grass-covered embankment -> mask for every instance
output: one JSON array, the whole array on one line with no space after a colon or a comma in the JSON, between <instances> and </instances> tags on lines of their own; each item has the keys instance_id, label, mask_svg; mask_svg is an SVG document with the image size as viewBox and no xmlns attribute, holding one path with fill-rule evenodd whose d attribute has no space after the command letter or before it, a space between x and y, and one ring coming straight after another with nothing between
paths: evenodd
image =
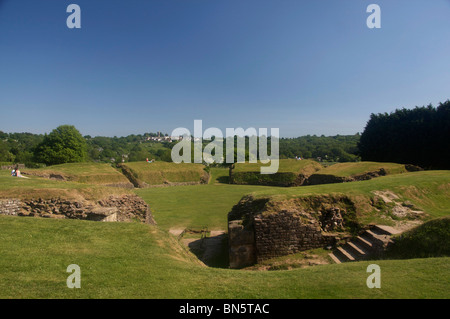
<instances>
[{"instance_id":1,"label":"grass-covered embankment","mask_svg":"<svg viewBox=\"0 0 450 319\"><path fill-rule=\"evenodd\" d=\"M272 163L267 164L257 163L236 163L232 171L231 181L233 184L248 185L284 186L294 186L301 185L306 178L323 167L318 162L309 160L282 159L278 161L278 171L273 174L261 174L261 167L267 167L274 164Z\"/></svg>"},{"instance_id":2,"label":"grass-covered embankment","mask_svg":"<svg viewBox=\"0 0 450 319\"><path fill-rule=\"evenodd\" d=\"M409 260L381 260L376 262L381 268L381 289L370 289L366 286L367 266L372 262L359 262L337 265L325 265L287 271L257 272L210 268L201 265L174 237L154 226L134 223L103 223L74 220L57 220L0 216L0 256L0 298L225 298L229 299L246 298L450 298L450 258L413 259ZM81 269L81 289L67 289L66 281L69 274L66 270L69 264L78 264Z\"/></svg>"},{"instance_id":3,"label":"grass-covered embankment","mask_svg":"<svg viewBox=\"0 0 450 319\"><path fill-rule=\"evenodd\" d=\"M140 189L136 191L149 205L159 226L165 229L184 227L200 229L206 226L210 229L227 230L227 215L243 196L251 195L257 198L269 198L274 201L280 202L301 197L319 197L324 195L328 197L335 195L351 197L363 206L369 208L357 217L364 224L372 222L381 223L392 225L392 221L389 217L389 205L377 213L370 204L375 195L373 191L389 190L400 196L399 201L409 201L426 213L425 219L437 218L447 215L450 204L450 171L422 171L381 177L365 181L286 188L262 186L217 184L186 186L179 186L175 188L156 188Z\"/></svg>"},{"instance_id":4,"label":"grass-covered embankment","mask_svg":"<svg viewBox=\"0 0 450 319\"><path fill-rule=\"evenodd\" d=\"M156 161L152 163L142 162L132 162L121 164L129 169L135 178L140 182L142 182L148 185L153 185L193 183L207 183L209 178L208 174L206 173L202 164L180 163L180 164Z\"/></svg>"},{"instance_id":5,"label":"grass-covered embankment","mask_svg":"<svg viewBox=\"0 0 450 319\"><path fill-rule=\"evenodd\" d=\"M101 185L89 184L76 182L56 180L34 176L27 176L27 178L12 177L8 171L0 171L0 198L7 199L21 199L25 200L32 199L45 199L60 198L70 200L78 200L82 199L93 200L97 200L105 198L111 195L117 195L132 194L131 190L125 188L113 187L108 187Z\"/></svg>"},{"instance_id":6,"label":"grass-covered embankment","mask_svg":"<svg viewBox=\"0 0 450 319\"><path fill-rule=\"evenodd\" d=\"M369 162L350 162L348 163L339 163L329 166L318 171L317 174L328 175L333 175L339 177L350 177L378 171L382 169L386 172L386 175L404 173L408 172L405 166L406 165L393 163Z\"/></svg>"},{"instance_id":7,"label":"grass-covered embankment","mask_svg":"<svg viewBox=\"0 0 450 319\"><path fill-rule=\"evenodd\" d=\"M104 163L69 163L67 164L55 165L39 169L24 169L22 173L27 175L44 177L54 179L69 181L89 184L119 186L128 187L132 187L132 185L124 175L110 164Z\"/></svg>"},{"instance_id":8,"label":"grass-covered embankment","mask_svg":"<svg viewBox=\"0 0 450 319\"><path fill-rule=\"evenodd\" d=\"M408 231L403 233L395 238L395 245L392 246L386 254L386 258L422 258L435 257L450 256L450 208L448 216L431 220Z\"/></svg>"}]
</instances>

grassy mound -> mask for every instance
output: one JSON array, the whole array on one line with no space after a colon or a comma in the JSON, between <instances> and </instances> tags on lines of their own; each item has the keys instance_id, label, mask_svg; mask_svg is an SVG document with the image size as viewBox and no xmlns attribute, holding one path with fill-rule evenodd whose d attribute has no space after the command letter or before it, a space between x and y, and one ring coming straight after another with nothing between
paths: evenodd
<instances>
[{"instance_id":1,"label":"grassy mound","mask_svg":"<svg viewBox=\"0 0 450 319\"><path fill-rule=\"evenodd\" d=\"M278 172L274 174L261 174L260 168L263 166L270 166L270 164L252 163L237 163L232 171L231 182L234 184L249 185L286 186L292 186L301 185L307 177L322 168L320 164L314 161L310 160L281 159L279 162Z\"/></svg>"},{"instance_id":2,"label":"grassy mound","mask_svg":"<svg viewBox=\"0 0 450 319\"><path fill-rule=\"evenodd\" d=\"M450 216L446 216L438 219L431 220L404 233L395 239L395 243L386 254L390 258L418 258L435 257L450 256Z\"/></svg>"},{"instance_id":3,"label":"grassy mound","mask_svg":"<svg viewBox=\"0 0 450 319\"><path fill-rule=\"evenodd\" d=\"M364 181L358 181L350 183L344 183L315 185L296 188L264 188L252 194L255 199L262 198L270 198L277 201L284 201L301 197L305 197L321 195L344 195L352 198L361 209L357 210L358 218L365 224L373 222L389 225L393 225L392 215L393 203L389 203L384 206L377 207L377 199L376 192L382 190L388 190L398 196L398 202L408 205L412 204L414 208L425 212L424 218L427 219L442 217L448 214L448 207L450 207L450 171L421 171L401 174L390 175Z\"/></svg>"},{"instance_id":4,"label":"grassy mound","mask_svg":"<svg viewBox=\"0 0 450 319\"><path fill-rule=\"evenodd\" d=\"M386 171L386 175L403 173L407 172L405 165L393 163L369 162L352 162L350 163L338 163L324 168L317 172L317 174L330 175L341 177L349 177L361 175L372 172L376 172L382 170Z\"/></svg>"},{"instance_id":5,"label":"grassy mound","mask_svg":"<svg viewBox=\"0 0 450 319\"><path fill-rule=\"evenodd\" d=\"M318 171L309 177L305 184L309 185L313 185L335 183L349 182L372 179L372 178L381 176L404 173L408 172L410 170L420 170L420 168L411 165L407 165L392 163L370 162L354 162L350 163L340 163L329 166Z\"/></svg>"},{"instance_id":6,"label":"grassy mound","mask_svg":"<svg viewBox=\"0 0 450 319\"><path fill-rule=\"evenodd\" d=\"M129 169L133 175L138 181L143 182L149 185L175 184L192 183L207 183L209 179L208 174L203 170L204 166L200 164L180 163L180 164L165 162L157 162L150 163L144 162L131 162L123 164L122 165Z\"/></svg>"},{"instance_id":7,"label":"grassy mound","mask_svg":"<svg viewBox=\"0 0 450 319\"><path fill-rule=\"evenodd\" d=\"M29 178L24 178L12 177L8 171L0 171L0 198L6 199L13 198L27 200L40 198L45 199L60 198L64 198L68 200L78 200L82 199L93 200L97 200L105 198L111 195L117 195L132 194L131 190L117 187L107 187L102 185L98 185L75 182L55 180L36 176L29 176Z\"/></svg>"},{"instance_id":8,"label":"grassy mound","mask_svg":"<svg viewBox=\"0 0 450 319\"><path fill-rule=\"evenodd\" d=\"M132 187L132 185L124 175L107 163L70 163L66 164L56 165L40 169L27 169L23 170L23 174L55 179L63 180L82 183L100 185L108 185L115 186Z\"/></svg>"},{"instance_id":9,"label":"grassy mound","mask_svg":"<svg viewBox=\"0 0 450 319\"><path fill-rule=\"evenodd\" d=\"M227 230L227 215L235 204L242 198L250 194L257 198L270 198L275 201L283 201L300 197L317 197L323 195L334 195L351 197L355 201L356 207L363 207L357 211L360 222L365 224L372 222L394 226L389 214L390 206L375 208L370 203L375 197L374 191L385 190L390 190L400 197L399 201L404 202L409 201L427 214L427 218L435 218L445 216L450 206L450 171L424 171L380 177L372 180L349 183L330 184L287 188L266 186L217 184L186 186L182 186L175 188L151 188L141 189L134 191L148 203L159 226L165 229L184 227L200 229L206 226L211 230Z\"/></svg>"}]
</instances>

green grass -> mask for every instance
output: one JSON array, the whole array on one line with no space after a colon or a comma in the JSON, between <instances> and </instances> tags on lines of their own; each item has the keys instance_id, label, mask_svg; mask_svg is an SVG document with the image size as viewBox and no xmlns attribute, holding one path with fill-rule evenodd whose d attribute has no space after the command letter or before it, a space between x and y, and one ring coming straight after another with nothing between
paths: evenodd
<instances>
[{"instance_id":1,"label":"green grass","mask_svg":"<svg viewBox=\"0 0 450 319\"><path fill-rule=\"evenodd\" d=\"M384 169L387 175L392 174L406 173L407 171L405 165L393 163L369 162L352 162L350 163L339 163L331 165L316 172L317 174L326 175L332 175L340 177L349 177L366 173L370 172L379 171L380 169Z\"/></svg>"},{"instance_id":2,"label":"green grass","mask_svg":"<svg viewBox=\"0 0 450 319\"><path fill-rule=\"evenodd\" d=\"M105 223L71 220L57 220L0 216L0 256L0 298L214 298L238 299L245 298L450 298L450 258L439 258L400 260L381 260L376 262L381 268L381 289L369 289L366 285L368 261L334 265L325 265L286 271L249 271L209 268L202 266L170 235L154 226L131 223ZM66 280L69 275L65 270L69 264L78 264L81 269L81 289L70 289L66 287Z\"/></svg>"},{"instance_id":3,"label":"green grass","mask_svg":"<svg viewBox=\"0 0 450 319\"><path fill-rule=\"evenodd\" d=\"M210 184L202 185L139 189L134 191L148 202L157 222L157 226L134 223L103 223L88 221L43 219L22 217L0 216L0 298L236 298L450 298L450 257L415 259L365 261L338 265L334 264L275 271L252 271L209 268L204 266L166 230L173 228L183 227L199 229L205 226L210 230L227 230L227 213L246 193L258 197L268 197L278 201L305 196L325 194L345 194L351 196L371 196L373 190L392 190L404 200L408 200L434 218L449 216L450 198L450 171L427 171L392 175L359 182L287 188L223 184L217 181L227 176L227 169L212 169ZM29 180L11 177L9 171L0 171L0 197L7 198L18 196L50 196L59 193L68 196L107 196L113 191L130 192L122 189L71 182L56 181L32 176ZM381 267L381 289L370 289L366 287L367 265L375 263ZM81 266L81 289L66 288L67 268L71 263ZM292 267L289 257L274 265L280 267ZM425 235L415 236L421 242Z\"/></svg>"},{"instance_id":4,"label":"green grass","mask_svg":"<svg viewBox=\"0 0 450 319\"><path fill-rule=\"evenodd\" d=\"M303 196L327 194L343 194L353 196L372 196L374 190L390 190L400 196L400 199L404 201L409 200L417 207L425 211L431 218L435 218L447 215L450 204L450 171L421 171L401 174L384 176L365 181L307 186L288 188L262 188L257 192L252 193L256 197L273 197L279 200L283 200Z\"/></svg>"},{"instance_id":5,"label":"green grass","mask_svg":"<svg viewBox=\"0 0 450 319\"><path fill-rule=\"evenodd\" d=\"M313 172L323 167L317 162L312 160L306 160L284 159L280 159L279 162L278 172L283 173L288 172L297 173L297 174L305 172ZM260 172L260 167L269 167L272 163L265 164L259 163L236 163L234 170L236 172Z\"/></svg>"},{"instance_id":6,"label":"green grass","mask_svg":"<svg viewBox=\"0 0 450 319\"><path fill-rule=\"evenodd\" d=\"M209 230L226 230L228 226L227 221L227 214L236 203L246 194L262 188L264 186L255 186L235 185L219 184L215 185L212 184L208 185L199 185L138 189L134 191L145 200L149 205L153 215L158 224L162 229L181 228L200 229L207 226Z\"/></svg>"},{"instance_id":7,"label":"green grass","mask_svg":"<svg viewBox=\"0 0 450 319\"><path fill-rule=\"evenodd\" d=\"M218 168L214 167L210 169L210 179L209 184L213 184L222 183L228 184L229 182L229 169L227 168Z\"/></svg>"},{"instance_id":8,"label":"green grass","mask_svg":"<svg viewBox=\"0 0 450 319\"><path fill-rule=\"evenodd\" d=\"M34 199L39 198L48 199L60 197L60 198L75 199L88 199L97 200L112 195L128 194L132 191L123 188L111 187L74 182L53 180L35 176L29 176L29 178L24 178L12 177L8 171L0 171L0 198Z\"/></svg>"},{"instance_id":9,"label":"green grass","mask_svg":"<svg viewBox=\"0 0 450 319\"><path fill-rule=\"evenodd\" d=\"M24 169L22 173L27 173L33 175L48 177L51 175L58 175L69 181L99 185L116 184L130 184L127 178L110 164L104 163L69 163L67 164L56 165L39 169Z\"/></svg>"},{"instance_id":10,"label":"green grass","mask_svg":"<svg viewBox=\"0 0 450 319\"><path fill-rule=\"evenodd\" d=\"M200 182L205 175L204 167L202 164L180 163L180 164L156 161L152 163L142 162L133 162L125 163L124 166L128 167L137 179L150 185L160 185L166 183L181 183Z\"/></svg>"},{"instance_id":11,"label":"green grass","mask_svg":"<svg viewBox=\"0 0 450 319\"><path fill-rule=\"evenodd\" d=\"M227 215L235 204L246 194L251 194L255 197L269 197L277 201L312 195L337 194L352 196L365 201L370 200L374 190L391 190L400 196L403 201L409 200L417 207L429 214L429 218L437 218L448 214L450 205L450 171L422 171L381 177L367 181L286 188L263 186L216 184L172 187L168 188L153 188L136 190L137 194L143 198L149 205L156 220L161 228L166 229L187 227L197 229L206 226L210 229L227 230ZM365 222L377 221L378 216L373 214Z\"/></svg>"},{"instance_id":12,"label":"green grass","mask_svg":"<svg viewBox=\"0 0 450 319\"><path fill-rule=\"evenodd\" d=\"M310 160L283 159L278 161L279 166L277 172L273 174L261 174L260 168L264 166L269 166L274 163L265 164L257 163L236 163L232 173L232 180L233 184L248 185L286 186L300 185L299 175L305 176L309 176L322 168L320 164L314 161Z\"/></svg>"},{"instance_id":13,"label":"green grass","mask_svg":"<svg viewBox=\"0 0 450 319\"><path fill-rule=\"evenodd\" d=\"M391 258L420 258L433 257L450 256L450 207L448 211L448 216L431 220L408 231L395 238L395 245L387 252L386 257Z\"/></svg>"}]
</instances>

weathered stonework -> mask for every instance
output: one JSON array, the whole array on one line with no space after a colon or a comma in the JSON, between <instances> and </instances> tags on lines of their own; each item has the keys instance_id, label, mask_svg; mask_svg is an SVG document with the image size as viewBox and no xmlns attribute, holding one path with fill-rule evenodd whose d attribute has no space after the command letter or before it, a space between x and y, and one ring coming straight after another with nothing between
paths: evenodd
<instances>
[{"instance_id":1,"label":"weathered stonework","mask_svg":"<svg viewBox=\"0 0 450 319\"><path fill-rule=\"evenodd\" d=\"M123 222L136 221L151 224L155 223L148 205L139 197L135 195L126 195L118 197L112 196L110 198L102 200L96 202L68 200L57 198L45 200L41 198L21 201L17 199L0 200L0 214L6 215L40 217L62 219L76 219L100 221L118 221Z\"/></svg>"},{"instance_id":2,"label":"weathered stonework","mask_svg":"<svg viewBox=\"0 0 450 319\"><path fill-rule=\"evenodd\" d=\"M228 215L229 251L230 268L243 268L270 258L293 254L301 251L330 246L334 246L342 234L337 233L345 228L343 215L345 213L341 207L348 205L347 198L307 198L300 201L293 201L273 202L268 199L254 199L250 196L241 200ZM311 211L307 211L308 204Z\"/></svg>"},{"instance_id":3,"label":"weathered stonework","mask_svg":"<svg viewBox=\"0 0 450 319\"><path fill-rule=\"evenodd\" d=\"M335 244L335 236L324 234L318 222L313 220L305 220L294 211L282 211L276 214L270 214L266 216L260 215L255 216L254 221L255 243L257 255L255 260L258 262L271 258L295 253L306 250L313 249Z\"/></svg>"},{"instance_id":4,"label":"weathered stonework","mask_svg":"<svg viewBox=\"0 0 450 319\"><path fill-rule=\"evenodd\" d=\"M228 226L229 252L229 262L230 268L240 268L252 265L256 263L256 253L255 236L254 231L251 227L245 228L241 220L235 220L229 222Z\"/></svg>"},{"instance_id":5,"label":"weathered stonework","mask_svg":"<svg viewBox=\"0 0 450 319\"><path fill-rule=\"evenodd\" d=\"M4 199L0 200L0 214L5 215L9 215L16 216L20 214L21 212L21 201L17 199Z\"/></svg>"}]
</instances>

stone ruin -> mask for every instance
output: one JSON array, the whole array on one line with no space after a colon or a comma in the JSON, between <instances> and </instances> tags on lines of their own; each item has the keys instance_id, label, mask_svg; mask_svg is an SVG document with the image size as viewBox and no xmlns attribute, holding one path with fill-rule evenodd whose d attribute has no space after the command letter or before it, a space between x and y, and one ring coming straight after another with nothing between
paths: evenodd
<instances>
[{"instance_id":1,"label":"stone ruin","mask_svg":"<svg viewBox=\"0 0 450 319\"><path fill-rule=\"evenodd\" d=\"M267 259L296 253L301 251L324 247L335 246L344 233L345 224L344 217L347 213L346 209L353 210L346 198L340 199L319 197L313 205L314 199L308 199L310 203L289 201L274 203L267 199L255 199L249 196L242 199L232 210L228 215L229 252L230 268L241 268L253 265Z\"/></svg>"},{"instance_id":2,"label":"stone ruin","mask_svg":"<svg viewBox=\"0 0 450 319\"><path fill-rule=\"evenodd\" d=\"M135 221L150 224L155 224L154 220L149 207L141 198L136 195L125 195L121 196L110 196L109 198L97 201L77 200L70 200L57 198L49 199L41 199L43 198L25 200L13 199L0 199L0 214L4 215L37 217L61 219L75 219L99 221L113 221L128 222Z\"/></svg>"}]
</instances>

